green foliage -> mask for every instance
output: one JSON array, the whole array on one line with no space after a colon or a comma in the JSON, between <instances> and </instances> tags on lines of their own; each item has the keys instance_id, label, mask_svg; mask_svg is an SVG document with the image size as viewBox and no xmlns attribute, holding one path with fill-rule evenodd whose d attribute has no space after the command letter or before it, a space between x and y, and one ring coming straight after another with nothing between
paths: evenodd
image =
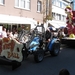
<instances>
[{"instance_id":1,"label":"green foliage","mask_svg":"<svg viewBox=\"0 0 75 75\"><path fill-rule=\"evenodd\" d=\"M49 15L47 15L46 18L43 19L43 22L46 22L48 20L52 20L53 18Z\"/></svg>"}]
</instances>

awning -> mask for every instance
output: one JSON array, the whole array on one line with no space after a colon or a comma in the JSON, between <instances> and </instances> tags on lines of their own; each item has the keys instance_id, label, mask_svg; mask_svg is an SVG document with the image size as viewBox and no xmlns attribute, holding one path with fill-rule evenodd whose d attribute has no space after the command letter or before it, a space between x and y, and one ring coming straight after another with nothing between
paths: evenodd
<instances>
[{"instance_id":1,"label":"awning","mask_svg":"<svg viewBox=\"0 0 75 75\"><path fill-rule=\"evenodd\" d=\"M28 18L15 16L6 15L0 14L0 23L5 23L13 25L14 24L30 24L31 26L31 30L33 27L34 29L37 23L37 21L32 18Z\"/></svg>"},{"instance_id":2,"label":"awning","mask_svg":"<svg viewBox=\"0 0 75 75\"><path fill-rule=\"evenodd\" d=\"M37 23L34 19L30 18L21 17L15 16L4 15L0 14L0 23L4 23L15 24L36 24Z\"/></svg>"},{"instance_id":3,"label":"awning","mask_svg":"<svg viewBox=\"0 0 75 75\"><path fill-rule=\"evenodd\" d=\"M60 23L59 22L57 23L53 21L48 21L48 23L50 23L53 27L58 28L62 27L66 27L66 24Z\"/></svg>"},{"instance_id":4,"label":"awning","mask_svg":"<svg viewBox=\"0 0 75 75\"><path fill-rule=\"evenodd\" d=\"M60 27L58 24L50 21L47 22L50 23L53 27L58 28Z\"/></svg>"}]
</instances>

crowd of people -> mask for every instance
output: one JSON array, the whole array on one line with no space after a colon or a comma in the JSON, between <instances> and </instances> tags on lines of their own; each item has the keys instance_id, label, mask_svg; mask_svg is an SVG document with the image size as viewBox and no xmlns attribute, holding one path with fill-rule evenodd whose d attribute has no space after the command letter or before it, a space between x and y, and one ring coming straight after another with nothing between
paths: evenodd
<instances>
[{"instance_id":1,"label":"crowd of people","mask_svg":"<svg viewBox=\"0 0 75 75\"><path fill-rule=\"evenodd\" d=\"M7 37L11 39L12 38L17 38L18 36L18 35L17 31L15 31L14 35L12 31L8 29L8 30L4 27L3 26L2 34L2 38Z\"/></svg>"},{"instance_id":2,"label":"crowd of people","mask_svg":"<svg viewBox=\"0 0 75 75\"><path fill-rule=\"evenodd\" d=\"M5 28L6 27L3 27L2 34L2 38L7 37L13 38L17 38L18 36L18 32L16 30L14 33L10 30ZM47 29L45 33L47 34L45 35L46 41L50 41L51 36L55 33L53 32L52 31L52 30L48 28ZM64 33L64 29L62 28L60 30L59 28L56 35L60 40L63 36L64 37L67 35Z\"/></svg>"}]
</instances>

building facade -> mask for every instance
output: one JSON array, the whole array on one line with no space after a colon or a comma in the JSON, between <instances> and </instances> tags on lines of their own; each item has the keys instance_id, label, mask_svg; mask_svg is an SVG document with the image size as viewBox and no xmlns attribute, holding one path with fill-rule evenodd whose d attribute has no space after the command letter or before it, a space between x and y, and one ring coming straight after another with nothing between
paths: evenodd
<instances>
[{"instance_id":1,"label":"building facade","mask_svg":"<svg viewBox=\"0 0 75 75\"><path fill-rule=\"evenodd\" d=\"M48 17L46 16L51 16L47 19L49 19L47 22L49 22L45 24L51 23L49 24L51 24L57 28L61 26L66 26L66 14L64 10L65 8L69 3L64 0L65 1L61 0L0 0L0 11L1 9L0 14L0 23L13 24L30 24L32 29L34 26L34 25L38 24L37 23L38 20L39 22L40 23L44 23L44 19ZM52 18L51 21L50 18L51 18ZM44 26L47 27L47 25Z\"/></svg>"},{"instance_id":2,"label":"building facade","mask_svg":"<svg viewBox=\"0 0 75 75\"><path fill-rule=\"evenodd\" d=\"M67 26L66 25L66 16L67 16L64 10L65 9L68 4L69 6L69 3L64 0L65 1L61 0L52 0L52 21L48 21L48 23L52 24L54 27L58 28L62 26L63 27Z\"/></svg>"},{"instance_id":3,"label":"building facade","mask_svg":"<svg viewBox=\"0 0 75 75\"><path fill-rule=\"evenodd\" d=\"M1 9L0 14L0 23L15 24L31 24L32 25L37 23L38 20L41 24L43 21L43 14L41 13L43 8L41 7L43 7L42 3L43 5L42 0L0 0L0 11Z\"/></svg>"}]
</instances>

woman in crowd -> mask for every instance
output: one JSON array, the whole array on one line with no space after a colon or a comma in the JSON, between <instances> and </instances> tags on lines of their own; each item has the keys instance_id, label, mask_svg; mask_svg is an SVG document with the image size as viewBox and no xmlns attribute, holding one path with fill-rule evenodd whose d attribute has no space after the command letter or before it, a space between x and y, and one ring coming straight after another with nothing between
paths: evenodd
<instances>
[{"instance_id":1,"label":"woman in crowd","mask_svg":"<svg viewBox=\"0 0 75 75\"><path fill-rule=\"evenodd\" d=\"M7 28L3 27L2 36L2 38L7 37L6 29Z\"/></svg>"}]
</instances>

